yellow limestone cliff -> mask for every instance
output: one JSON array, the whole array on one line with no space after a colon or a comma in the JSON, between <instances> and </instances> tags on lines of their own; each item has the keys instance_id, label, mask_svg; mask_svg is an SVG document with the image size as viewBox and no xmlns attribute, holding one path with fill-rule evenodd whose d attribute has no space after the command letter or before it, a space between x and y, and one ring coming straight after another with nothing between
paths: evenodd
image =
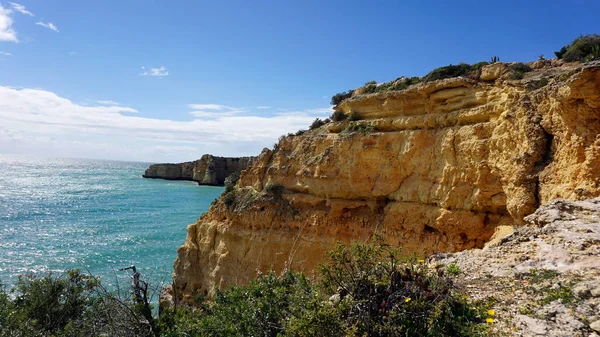
<instances>
[{"instance_id":1,"label":"yellow limestone cliff","mask_svg":"<svg viewBox=\"0 0 600 337\"><path fill-rule=\"evenodd\" d=\"M332 122L303 134L283 138L274 150L264 150L253 165L244 172L234 189L226 193L194 224L189 226L186 241L178 251L171 293L178 299L188 300L197 294L212 295L216 287L245 284L261 270L290 268L310 272L318 265L323 253L339 241L365 240L377 234L408 252L458 251L484 245L498 226L519 224L541 204L556 198L583 199L600 196L600 63L553 65L549 61L538 64L521 80L509 80L507 64L498 63L484 67L478 81L461 77L419 84L402 91L353 96L335 108L359 116L357 121ZM368 131L352 133L349 129Z\"/></svg>"}]
</instances>

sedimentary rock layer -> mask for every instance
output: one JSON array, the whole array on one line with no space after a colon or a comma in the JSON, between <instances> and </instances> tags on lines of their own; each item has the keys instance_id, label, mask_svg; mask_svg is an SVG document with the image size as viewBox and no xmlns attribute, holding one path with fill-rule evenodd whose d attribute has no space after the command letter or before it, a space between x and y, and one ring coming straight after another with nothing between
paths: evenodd
<instances>
[{"instance_id":1,"label":"sedimentary rock layer","mask_svg":"<svg viewBox=\"0 0 600 337\"><path fill-rule=\"evenodd\" d=\"M483 68L480 80L456 78L420 84L402 91L356 96L343 102L336 109L359 117L356 121L333 122L301 135L284 137L274 150L264 150L253 165L244 172L233 190L224 194L195 224L189 226L186 241L179 250L175 266L173 290L178 299L188 299L197 294L213 294L214 288L247 283L259 270L291 268L311 272L336 241L365 240L379 234L392 244L404 247L405 252L457 251L483 246L498 226L519 224L541 204L556 198L581 199L600 196L600 63L566 64L555 68L548 62L539 65L521 80L509 80L507 65L497 63Z\"/></svg>"},{"instance_id":2,"label":"sedimentary rock layer","mask_svg":"<svg viewBox=\"0 0 600 337\"><path fill-rule=\"evenodd\" d=\"M149 167L142 176L145 178L157 178L171 180L186 180L195 181L202 185L214 185L219 186L224 185L226 178L231 175L239 176L242 170L246 169L251 162L256 158L254 157L241 157L237 158L219 157L206 154L196 161L173 164L168 163L164 164L154 164Z\"/></svg>"}]
</instances>

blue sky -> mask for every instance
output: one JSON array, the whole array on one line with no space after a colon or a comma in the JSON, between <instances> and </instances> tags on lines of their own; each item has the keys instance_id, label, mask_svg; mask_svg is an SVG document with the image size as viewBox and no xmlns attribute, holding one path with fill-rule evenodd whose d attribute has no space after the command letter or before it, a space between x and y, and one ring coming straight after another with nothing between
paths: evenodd
<instances>
[{"instance_id":1,"label":"blue sky","mask_svg":"<svg viewBox=\"0 0 600 337\"><path fill-rule=\"evenodd\" d=\"M579 35L600 32L600 2L588 0L540 1L361 1L98 1L0 0L0 152L145 161L175 161L196 159L205 152L220 155L253 155L272 145L279 135L307 127L314 118L330 115L329 97L337 92L357 87L370 80L387 81L403 76L423 75L435 67L460 62L474 63L498 55L502 61L533 61L541 54L548 57Z\"/></svg>"}]
</instances>

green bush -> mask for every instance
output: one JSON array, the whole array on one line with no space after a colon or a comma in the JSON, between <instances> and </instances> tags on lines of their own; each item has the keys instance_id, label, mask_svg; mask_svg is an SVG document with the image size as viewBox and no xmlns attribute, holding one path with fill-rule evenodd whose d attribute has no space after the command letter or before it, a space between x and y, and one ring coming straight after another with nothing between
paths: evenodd
<instances>
[{"instance_id":1,"label":"green bush","mask_svg":"<svg viewBox=\"0 0 600 337\"><path fill-rule=\"evenodd\" d=\"M348 91L335 94L332 98L331 101L331 105L337 106L339 104L346 99L350 98L352 95L354 90L348 90Z\"/></svg>"},{"instance_id":2,"label":"green bush","mask_svg":"<svg viewBox=\"0 0 600 337\"><path fill-rule=\"evenodd\" d=\"M69 322L77 321L81 319L84 313L93 302L89 299L90 292L98 285L98 280L83 274L78 270L71 270L58 277L53 277L52 274L42 277L30 274L19 277L16 290L17 294L14 303L19 310L20 314L30 320L35 328L42 331L55 332L64 329Z\"/></svg>"},{"instance_id":3,"label":"green bush","mask_svg":"<svg viewBox=\"0 0 600 337\"><path fill-rule=\"evenodd\" d=\"M96 336L151 336L153 331L152 324L143 314L144 306L131 299L123 299L112 293L107 292L98 279L75 270L68 270L62 275L49 274L40 276L28 274L20 277L15 287L11 289L12 296L8 296L4 288L0 286L0 336L65 336L73 337Z\"/></svg>"},{"instance_id":4,"label":"green bush","mask_svg":"<svg viewBox=\"0 0 600 337\"><path fill-rule=\"evenodd\" d=\"M484 68L482 67L488 65L491 63L484 61L473 64L472 67L473 69L478 71L482 69L480 68ZM496 62L491 62L494 63Z\"/></svg>"},{"instance_id":5,"label":"green bush","mask_svg":"<svg viewBox=\"0 0 600 337\"><path fill-rule=\"evenodd\" d=\"M424 262L414 259L400 260L398 250L384 244L358 244L351 247L339 245L327 255L327 263L319 267L320 285L327 295L337 294L344 305L337 314L341 316L347 329L352 329L353 334L361 336L474 336L484 332L481 313L483 308L473 308L473 303L468 303L454 289L452 280L444 276L443 270L430 270Z\"/></svg>"},{"instance_id":6,"label":"green bush","mask_svg":"<svg viewBox=\"0 0 600 337\"><path fill-rule=\"evenodd\" d=\"M346 120L347 116L345 115L343 111L339 110L335 110L332 114L330 118L332 121L337 122L338 122Z\"/></svg>"},{"instance_id":7,"label":"green bush","mask_svg":"<svg viewBox=\"0 0 600 337\"><path fill-rule=\"evenodd\" d=\"M362 94L368 94L378 92L380 86L376 84L378 83L375 81L368 81L370 82L366 82L363 88Z\"/></svg>"},{"instance_id":8,"label":"green bush","mask_svg":"<svg viewBox=\"0 0 600 337\"><path fill-rule=\"evenodd\" d=\"M464 63L457 65L450 65L434 69L434 70L429 73L424 77L424 81L427 82L449 78L468 75L468 74L473 73L475 69L471 65Z\"/></svg>"},{"instance_id":9,"label":"green bush","mask_svg":"<svg viewBox=\"0 0 600 337\"><path fill-rule=\"evenodd\" d=\"M583 61L583 62L600 59L600 35L596 34L589 35L582 35L567 45L562 47L560 51L554 52L558 59L562 59L568 62Z\"/></svg>"},{"instance_id":10,"label":"green bush","mask_svg":"<svg viewBox=\"0 0 600 337\"><path fill-rule=\"evenodd\" d=\"M326 124L326 121L319 119L321 118L316 118L310 126L309 129L312 130L320 127Z\"/></svg>"},{"instance_id":11,"label":"green bush","mask_svg":"<svg viewBox=\"0 0 600 337\"><path fill-rule=\"evenodd\" d=\"M368 125L360 124L354 122L350 122L343 130L343 132L357 132L366 133L376 131L376 127L372 125Z\"/></svg>"},{"instance_id":12,"label":"green bush","mask_svg":"<svg viewBox=\"0 0 600 337\"><path fill-rule=\"evenodd\" d=\"M356 111L353 111L349 114L348 119L350 121L357 121L361 119L359 115Z\"/></svg>"},{"instance_id":13,"label":"green bush","mask_svg":"<svg viewBox=\"0 0 600 337\"><path fill-rule=\"evenodd\" d=\"M461 272L460 267L457 265L453 263L446 267L446 273L450 275L455 276L459 275Z\"/></svg>"},{"instance_id":14,"label":"green bush","mask_svg":"<svg viewBox=\"0 0 600 337\"><path fill-rule=\"evenodd\" d=\"M451 280L443 275L443 271L429 270L425 263L414 258L400 259L398 250L383 244L359 244L349 247L339 244L328 255L325 263L319 267L317 283L301 274L287 271L278 276L272 271L253 280L248 286L231 288L218 292L214 302L205 304L195 311L190 309L167 310L163 312L157 325L162 336L365 336L476 336L485 334L485 324L481 324L484 308L476 303L468 303L456 291Z\"/></svg>"},{"instance_id":15,"label":"green bush","mask_svg":"<svg viewBox=\"0 0 600 337\"><path fill-rule=\"evenodd\" d=\"M526 73L532 71L532 68L524 63L519 62L511 65L510 68L511 73L510 74L510 79L515 80L519 80L524 78L525 74Z\"/></svg>"}]
</instances>

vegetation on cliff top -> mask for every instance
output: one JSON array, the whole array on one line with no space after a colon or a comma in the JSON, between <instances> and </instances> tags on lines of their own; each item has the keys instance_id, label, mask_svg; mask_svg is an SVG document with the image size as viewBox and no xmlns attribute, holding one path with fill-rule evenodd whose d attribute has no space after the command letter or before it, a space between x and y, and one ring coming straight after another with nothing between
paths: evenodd
<instances>
[{"instance_id":1,"label":"vegetation on cliff top","mask_svg":"<svg viewBox=\"0 0 600 337\"><path fill-rule=\"evenodd\" d=\"M582 61L585 62L600 59L600 35L596 34L589 35L582 35L567 45L562 47L559 51L555 52L556 57L564 60L568 62Z\"/></svg>"},{"instance_id":2,"label":"vegetation on cliff top","mask_svg":"<svg viewBox=\"0 0 600 337\"><path fill-rule=\"evenodd\" d=\"M484 61L473 64L461 63L456 65L452 64L434 69L429 73L422 77L400 77L393 81L382 83L378 83L375 81L370 81L360 88L343 92L336 94L332 97L331 104L335 106L354 95L403 90L415 84L462 76L473 79L479 79L482 67L492 63L500 62L499 57L495 56L488 62ZM559 51L555 52L557 58L562 59L568 62L580 61L585 62L600 59L600 35L596 34L590 35L583 35L564 47ZM528 65L519 62L511 65L510 79L517 80L522 79L525 73L532 70ZM544 60L543 55L539 59Z\"/></svg>"},{"instance_id":3,"label":"vegetation on cliff top","mask_svg":"<svg viewBox=\"0 0 600 337\"><path fill-rule=\"evenodd\" d=\"M399 251L384 244L358 244L351 247L339 245L327 255L327 262L320 267L318 278L312 279L300 273L285 271L278 275L273 272L259 276L247 286L218 291L214 301L208 301L200 296L196 308L181 307L164 309L159 317L149 317L144 313L147 303L139 303L134 292L131 299L121 299L117 294L106 292L97 279L75 270L69 271L61 276L48 275L43 277L25 276L9 294L3 288L0 292L0 336L238 336L480 336L489 328L489 317L483 304L468 301L455 289L452 276L446 276L443 269L431 270L424 261L413 258L399 258Z\"/></svg>"}]
</instances>

